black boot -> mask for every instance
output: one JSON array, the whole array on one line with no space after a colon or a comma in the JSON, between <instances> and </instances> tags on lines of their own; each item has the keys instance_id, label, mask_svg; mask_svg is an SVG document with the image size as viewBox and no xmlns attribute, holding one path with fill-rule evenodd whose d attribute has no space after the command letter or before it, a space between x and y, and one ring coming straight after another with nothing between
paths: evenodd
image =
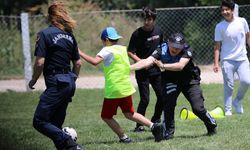
<instances>
[{"instance_id":1,"label":"black boot","mask_svg":"<svg viewBox=\"0 0 250 150\"><path fill-rule=\"evenodd\" d=\"M209 136L216 134L217 130L216 132L217 125L216 120L213 118L211 116L207 111L206 113L206 118L204 122L206 126L208 132L207 133L208 137Z\"/></svg>"},{"instance_id":2,"label":"black boot","mask_svg":"<svg viewBox=\"0 0 250 150\"><path fill-rule=\"evenodd\" d=\"M62 147L60 150L84 150L82 146L78 144L74 141L72 141L74 140L70 138L68 139L61 144L61 148Z\"/></svg>"}]
</instances>

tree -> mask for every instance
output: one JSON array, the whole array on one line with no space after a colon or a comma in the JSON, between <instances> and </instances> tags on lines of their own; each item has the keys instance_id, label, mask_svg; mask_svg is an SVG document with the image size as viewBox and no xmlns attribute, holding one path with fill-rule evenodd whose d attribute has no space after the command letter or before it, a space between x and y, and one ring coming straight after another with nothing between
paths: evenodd
<instances>
[{"instance_id":1,"label":"tree","mask_svg":"<svg viewBox=\"0 0 250 150\"><path fill-rule=\"evenodd\" d=\"M39 13L40 6L39 8L38 6L43 4L47 4L47 0L1 0L0 3L0 14L5 15L17 15L21 13L23 11L33 11L37 13ZM36 8L32 10L28 10L33 7L35 7Z\"/></svg>"}]
</instances>

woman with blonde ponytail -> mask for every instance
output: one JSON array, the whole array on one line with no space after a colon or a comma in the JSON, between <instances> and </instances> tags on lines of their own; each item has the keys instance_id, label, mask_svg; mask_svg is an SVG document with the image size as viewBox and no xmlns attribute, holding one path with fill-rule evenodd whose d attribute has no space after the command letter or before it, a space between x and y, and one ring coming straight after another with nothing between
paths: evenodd
<instances>
[{"instance_id":1,"label":"woman with blonde ponytail","mask_svg":"<svg viewBox=\"0 0 250 150\"><path fill-rule=\"evenodd\" d=\"M48 12L49 16L48 17L49 22L53 25L67 32L72 32L73 30L76 26L76 21L70 17L65 7L63 2L55 2L49 7Z\"/></svg>"},{"instance_id":2,"label":"woman with blonde ponytail","mask_svg":"<svg viewBox=\"0 0 250 150\"><path fill-rule=\"evenodd\" d=\"M78 144L66 133L61 129L66 116L66 112L69 102L71 102L75 91L75 82L80 71L81 63L77 43L73 34L73 30L76 26L76 21L70 17L63 2L58 2L56 1L49 6L48 11L48 19L50 23L50 26L38 32L37 37L35 51L35 60L32 79L29 83L29 87L33 89L36 82L43 71L46 86L46 90L42 94L34 115L33 121L33 125L36 130L48 137L53 141L57 150L83 150L82 146ZM70 62L72 62L73 66L71 68Z\"/></svg>"}]
</instances>

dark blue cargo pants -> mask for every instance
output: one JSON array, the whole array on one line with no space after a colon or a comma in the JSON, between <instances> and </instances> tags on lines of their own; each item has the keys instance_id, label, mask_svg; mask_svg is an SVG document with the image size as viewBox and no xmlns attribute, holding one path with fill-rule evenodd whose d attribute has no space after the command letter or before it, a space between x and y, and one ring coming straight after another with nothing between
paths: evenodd
<instances>
[{"instance_id":1,"label":"dark blue cargo pants","mask_svg":"<svg viewBox=\"0 0 250 150\"><path fill-rule=\"evenodd\" d=\"M63 142L64 142L70 137L61 130L65 119L66 114L66 110L69 102L71 102L71 99L74 94L75 90L75 83L76 75L70 72L71 73L65 74L58 74L45 76L45 79L46 89L42 94L40 97L40 100L36 109L33 120L33 124L34 128L46 136L53 140L53 141L58 150L60 146Z\"/></svg>"}]
</instances>

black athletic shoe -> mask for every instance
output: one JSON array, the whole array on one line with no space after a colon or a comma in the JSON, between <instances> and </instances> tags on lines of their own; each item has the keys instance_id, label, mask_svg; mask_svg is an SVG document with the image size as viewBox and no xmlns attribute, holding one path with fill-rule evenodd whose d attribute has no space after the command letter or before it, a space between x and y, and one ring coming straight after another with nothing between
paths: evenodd
<instances>
[{"instance_id":1,"label":"black athletic shoe","mask_svg":"<svg viewBox=\"0 0 250 150\"><path fill-rule=\"evenodd\" d=\"M217 129L216 131L217 126L212 126L214 127L207 128L207 132L208 130L207 135L210 136L211 136L217 133Z\"/></svg>"},{"instance_id":2,"label":"black athletic shoe","mask_svg":"<svg viewBox=\"0 0 250 150\"><path fill-rule=\"evenodd\" d=\"M137 132L144 132L145 130L144 126L138 126L132 131Z\"/></svg>"},{"instance_id":3,"label":"black athletic shoe","mask_svg":"<svg viewBox=\"0 0 250 150\"><path fill-rule=\"evenodd\" d=\"M168 140L174 138L174 135L169 133L165 131L164 138L164 140Z\"/></svg>"},{"instance_id":4,"label":"black athletic shoe","mask_svg":"<svg viewBox=\"0 0 250 150\"><path fill-rule=\"evenodd\" d=\"M76 144L78 145L73 148L69 150L84 150L82 146L78 144Z\"/></svg>"},{"instance_id":5,"label":"black athletic shoe","mask_svg":"<svg viewBox=\"0 0 250 150\"><path fill-rule=\"evenodd\" d=\"M209 136L216 134L216 130L217 126L216 120L212 117L211 116L207 111L206 116L206 120L205 124L208 132L207 133L208 137Z\"/></svg>"},{"instance_id":6,"label":"black athletic shoe","mask_svg":"<svg viewBox=\"0 0 250 150\"><path fill-rule=\"evenodd\" d=\"M163 134L163 128L162 124L154 123L152 128L151 129L153 136L154 134L155 142L159 142L164 139Z\"/></svg>"},{"instance_id":7,"label":"black athletic shoe","mask_svg":"<svg viewBox=\"0 0 250 150\"><path fill-rule=\"evenodd\" d=\"M63 143L62 148L59 149L66 150L84 150L84 148L80 145L78 144L70 138L70 139L67 140Z\"/></svg>"},{"instance_id":8,"label":"black athletic shoe","mask_svg":"<svg viewBox=\"0 0 250 150\"><path fill-rule=\"evenodd\" d=\"M121 138L119 142L122 143L128 144L133 142L132 141L129 137L123 139L122 140Z\"/></svg>"}]
</instances>

